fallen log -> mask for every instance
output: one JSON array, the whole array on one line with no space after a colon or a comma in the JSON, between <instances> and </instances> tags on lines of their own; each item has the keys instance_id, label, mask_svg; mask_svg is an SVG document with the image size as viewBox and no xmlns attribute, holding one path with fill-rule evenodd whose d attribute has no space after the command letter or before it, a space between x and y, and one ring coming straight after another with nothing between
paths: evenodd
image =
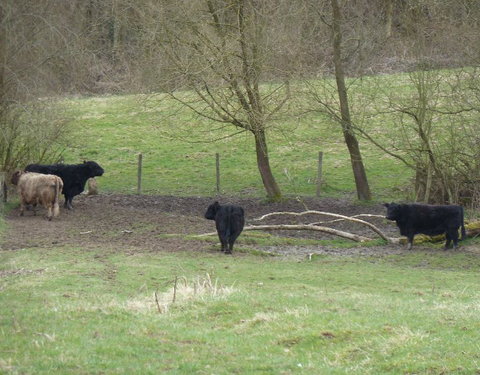
<instances>
[{"instance_id":1,"label":"fallen log","mask_svg":"<svg viewBox=\"0 0 480 375\"><path fill-rule=\"evenodd\" d=\"M370 241L373 239L355 234L338 230L332 228L312 225L308 224L299 224L295 225L283 224L278 225L267 225L249 226L244 228L244 230L289 230L309 230L318 231L334 235L348 239L358 242L363 242Z\"/></svg>"},{"instance_id":2,"label":"fallen log","mask_svg":"<svg viewBox=\"0 0 480 375\"><path fill-rule=\"evenodd\" d=\"M321 215L339 218L341 220L343 220L358 223L364 225L368 227L373 231L381 238L391 243L391 239L388 237L379 229L374 225L366 221L357 218L361 215L352 216L352 217L327 212L311 210L300 212L275 212L264 215L254 220L259 221L263 220L268 217L275 216L283 215L298 216L302 216L312 214ZM379 215L374 215L362 214L362 216L384 217ZM315 225L309 224L309 226L319 227ZM323 228L328 228L326 227L320 227Z\"/></svg>"},{"instance_id":3,"label":"fallen log","mask_svg":"<svg viewBox=\"0 0 480 375\"><path fill-rule=\"evenodd\" d=\"M378 218L385 219L385 217L384 215L366 214L357 214L359 215L350 216L350 218L369 217L374 218ZM326 221L323 221L311 223L313 225L330 224L338 222L345 221L345 219L340 219L342 218L338 219Z\"/></svg>"},{"instance_id":4,"label":"fallen log","mask_svg":"<svg viewBox=\"0 0 480 375\"><path fill-rule=\"evenodd\" d=\"M307 230L318 231L323 232L341 237L352 240L358 242L362 242L371 241L372 239L370 238L338 230L331 228L311 225L307 224L292 225L284 224L279 225L264 225L248 226L244 227L243 231L262 230ZM208 233L202 234L195 236L198 237L202 237L206 236L217 235L217 232L212 232Z\"/></svg>"}]
</instances>

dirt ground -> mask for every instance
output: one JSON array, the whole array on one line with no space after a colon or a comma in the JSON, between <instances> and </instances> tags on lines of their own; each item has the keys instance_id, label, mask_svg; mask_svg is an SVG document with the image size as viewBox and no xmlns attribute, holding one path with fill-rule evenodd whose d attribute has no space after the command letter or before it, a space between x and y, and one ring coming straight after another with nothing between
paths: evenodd
<instances>
[{"instance_id":1,"label":"dirt ground","mask_svg":"<svg viewBox=\"0 0 480 375\"><path fill-rule=\"evenodd\" d=\"M61 208L60 216L50 222L44 219L45 210L41 208L35 217L32 211L28 211L21 218L17 207L7 215L7 233L0 242L0 248L4 250L12 250L30 247L72 246L86 248L97 248L101 246L116 247L123 249L157 252L162 251L214 251L220 247L206 241L184 238L184 236L164 236L170 234L201 234L215 231L214 222L203 218L206 207L216 199L201 197L188 197L103 194L91 196L81 195L74 198L74 209L70 211ZM260 199L242 199L227 197L217 197L221 204L237 204L242 206L246 213L246 225L255 224L285 224L308 223L333 220L323 216L297 217L274 217L258 222L253 220L269 212L288 211L300 212L309 209L351 216L362 213L384 215L386 211L381 204L367 205L353 204L347 200L326 198L322 199L307 198L301 201L292 199L277 203L268 203ZM331 246L262 246L250 244L246 247L288 256L307 256L311 254L352 255L395 254L405 251L403 245L389 245L369 247L356 246L348 249ZM377 238L375 234L366 226L344 221L327 225L335 228L373 238ZM338 238L324 233L308 231L276 231L271 233L284 237L327 239ZM395 225L382 218L367 218L368 221L376 225L390 237L398 237L398 230Z\"/></svg>"}]
</instances>

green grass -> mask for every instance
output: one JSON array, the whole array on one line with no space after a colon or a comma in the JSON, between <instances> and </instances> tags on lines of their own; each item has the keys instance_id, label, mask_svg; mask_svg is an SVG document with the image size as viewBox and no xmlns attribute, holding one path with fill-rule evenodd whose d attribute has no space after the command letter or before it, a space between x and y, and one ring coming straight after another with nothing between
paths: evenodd
<instances>
[{"instance_id":1,"label":"green grass","mask_svg":"<svg viewBox=\"0 0 480 375\"><path fill-rule=\"evenodd\" d=\"M0 202L0 241L1 241L6 232L7 226L4 215L15 206L16 206L16 202L11 202L4 203L5 202Z\"/></svg>"},{"instance_id":2,"label":"green grass","mask_svg":"<svg viewBox=\"0 0 480 375\"><path fill-rule=\"evenodd\" d=\"M91 373L122 374L293 374L466 373L478 372L480 330L478 269L480 265L476 256L450 252L416 253L378 258L336 258L325 256L309 262L248 255L220 256L216 253L133 253L111 248L92 250L70 248L36 249L0 252L0 373L82 374ZM189 287L209 279L213 287L195 295ZM175 304L169 291L175 276L179 277ZM162 313L158 309L154 295L156 290Z\"/></svg>"},{"instance_id":3,"label":"green grass","mask_svg":"<svg viewBox=\"0 0 480 375\"><path fill-rule=\"evenodd\" d=\"M173 101L166 97L138 95L74 99L66 100L66 104L71 112L75 131L74 144L66 150L65 161L75 163L86 158L96 160L105 168L106 174L98 180L102 191L129 193L136 192L137 180L137 154L143 153L143 192L148 194L199 195L211 195L216 194L215 153L220 153L221 189L222 194L263 197L265 193L256 164L253 138L249 133L223 138L238 130L228 126L215 132L219 125L193 116L184 109L179 109ZM284 194L299 196L315 196L318 152L323 150L323 180L322 195L327 196L354 196L355 187L349 157L339 125L319 113L278 120L268 133L270 159L274 174ZM376 199L387 199L403 194L402 190L407 184L412 173L396 160L384 154L365 141L361 145L365 164L372 190ZM385 126L385 122L376 121L375 126L382 130Z\"/></svg>"},{"instance_id":4,"label":"green grass","mask_svg":"<svg viewBox=\"0 0 480 375\"><path fill-rule=\"evenodd\" d=\"M243 233L233 257L213 252L154 252L123 248L31 248L0 252L0 373L15 374L400 374L477 373L480 369L479 258L476 253L443 251L435 244L430 250L375 257L349 257L313 256L310 261L271 256L254 250L254 246L329 246L339 248L353 246L349 240L319 241L283 238L264 233ZM99 180L101 192L136 193L136 154L143 153L143 191L148 194L215 195L215 152L221 153L221 188L223 195L265 196L256 165L252 138L247 134L212 142L233 132L229 130L212 131L219 126L196 118L177 108L168 98L135 96L65 99L74 122L73 144L66 150L65 162L76 163L83 159L97 160L107 171ZM323 196L355 196L349 157L338 125L318 114L280 120L268 134L271 164L284 195L314 196L318 151L324 151ZM411 174L403 165L364 142L360 143L374 199L405 199ZM371 130L388 139L394 132L387 118L377 117L367 123ZM406 96L410 90L403 75L385 76L385 84ZM218 240L207 237L213 251L218 249ZM7 226L1 214L0 233L5 233ZM178 280L174 304L172 288L174 278Z\"/></svg>"}]
</instances>

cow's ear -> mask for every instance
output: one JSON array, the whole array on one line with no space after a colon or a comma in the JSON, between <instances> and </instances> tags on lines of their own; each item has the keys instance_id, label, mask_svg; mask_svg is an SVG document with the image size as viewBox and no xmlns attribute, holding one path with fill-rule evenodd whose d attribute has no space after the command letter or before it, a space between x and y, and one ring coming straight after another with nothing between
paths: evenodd
<instances>
[{"instance_id":1,"label":"cow's ear","mask_svg":"<svg viewBox=\"0 0 480 375\"><path fill-rule=\"evenodd\" d=\"M390 206L390 205L391 204L387 203L382 204L387 208Z\"/></svg>"}]
</instances>

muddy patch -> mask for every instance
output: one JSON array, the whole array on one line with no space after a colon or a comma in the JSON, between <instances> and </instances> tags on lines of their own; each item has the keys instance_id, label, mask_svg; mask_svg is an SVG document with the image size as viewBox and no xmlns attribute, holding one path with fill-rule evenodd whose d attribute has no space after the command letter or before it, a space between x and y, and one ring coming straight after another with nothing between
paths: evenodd
<instances>
[{"instance_id":1,"label":"muddy patch","mask_svg":"<svg viewBox=\"0 0 480 375\"><path fill-rule=\"evenodd\" d=\"M39 209L38 216L33 216L33 212L26 212L24 217L20 217L18 208L11 210L7 216L8 230L0 245L3 250L12 250L30 247L41 247L70 246L84 248L95 248L106 245L123 249L139 248L143 251L212 251L211 243L190 238L186 239L184 235L192 235L215 231L214 223L203 218L203 214L210 203L217 199L223 204L229 203L240 205L245 208L247 225L264 224L301 224L321 221L322 225L372 238L377 238L371 229L362 225L346 221L336 221L324 216L310 215L298 217L274 216L260 222L254 220L270 212L299 212L307 210L323 211L350 216L361 214L385 215L385 208L380 204L365 205L353 203L347 200L326 198L322 199L306 198L302 200L292 199L274 203L270 203L260 199L246 199L227 197L210 198L206 197L187 197L103 194L91 196L81 195L74 199L74 209L69 211L62 208L59 217L49 222L43 218L44 211ZM326 246L271 246L265 245L258 246L259 250L282 255L297 255L303 257L312 254L347 255L370 255L401 252L399 245L391 245L368 247L338 248ZM269 233L277 236L320 240L339 238L321 232L284 230ZM382 218L367 218L389 236L398 237L398 231L394 224Z\"/></svg>"}]
</instances>

